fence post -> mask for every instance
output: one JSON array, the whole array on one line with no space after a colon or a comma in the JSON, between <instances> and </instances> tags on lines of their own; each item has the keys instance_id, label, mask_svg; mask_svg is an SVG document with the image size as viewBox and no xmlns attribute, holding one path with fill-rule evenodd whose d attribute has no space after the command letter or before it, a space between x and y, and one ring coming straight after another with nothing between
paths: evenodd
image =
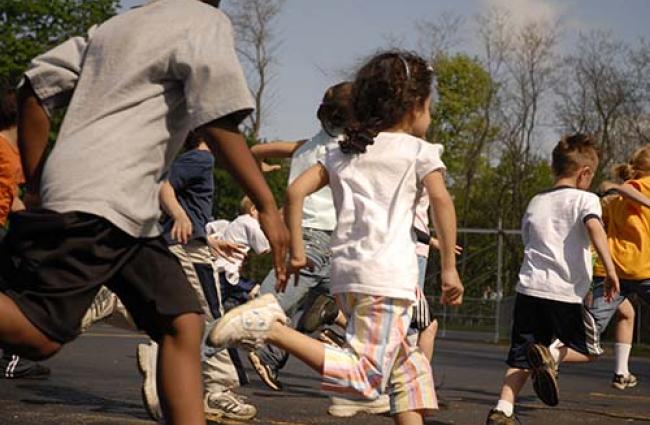
<instances>
[{"instance_id":1,"label":"fence post","mask_svg":"<svg viewBox=\"0 0 650 425\"><path fill-rule=\"evenodd\" d=\"M494 342L498 344L500 337L500 314L501 300L503 296L503 284L502 280L503 258L503 226L502 219L500 216L498 220L497 247L497 295L495 305L495 319Z\"/></svg>"}]
</instances>

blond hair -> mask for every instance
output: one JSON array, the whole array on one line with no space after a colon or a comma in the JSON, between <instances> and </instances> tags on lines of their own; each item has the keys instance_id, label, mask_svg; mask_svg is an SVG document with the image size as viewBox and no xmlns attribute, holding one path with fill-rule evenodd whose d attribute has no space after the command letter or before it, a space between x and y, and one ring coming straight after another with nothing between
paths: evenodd
<instances>
[{"instance_id":1,"label":"blond hair","mask_svg":"<svg viewBox=\"0 0 650 425\"><path fill-rule=\"evenodd\" d=\"M646 144L634 152L629 162L617 164L612 167L612 172L613 178L617 178L623 181L639 178L650 173L650 144Z\"/></svg>"},{"instance_id":2,"label":"blond hair","mask_svg":"<svg viewBox=\"0 0 650 425\"><path fill-rule=\"evenodd\" d=\"M254 203L252 202L248 196L244 196L240 202L240 214L249 214L255 207Z\"/></svg>"}]
</instances>

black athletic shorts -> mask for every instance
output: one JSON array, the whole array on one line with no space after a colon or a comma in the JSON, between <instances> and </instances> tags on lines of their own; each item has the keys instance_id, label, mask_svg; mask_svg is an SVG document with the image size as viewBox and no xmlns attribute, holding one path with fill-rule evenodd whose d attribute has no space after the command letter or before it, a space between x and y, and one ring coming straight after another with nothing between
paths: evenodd
<instances>
[{"instance_id":1,"label":"black athletic shorts","mask_svg":"<svg viewBox=\"0 0 650 425\"><path fill-rule=\"evenodd\" d=\"M44 210L32 210L12 215L10 228L3 245L1 277L3 292L12 298L29 320L51 339L60 343L69 342L79 334L81 320L101 286L105 285L116 293L131 314L137 326L148 333L151 338L157 341L165 334L171 331L168 327L172 317L191 312L202 313L194 291L187 281L180 264L174 255L170 253L163 238L134 238L101 217L80 212L60 213Z\"/></svg>"},{"instance_id":2,"label":"black athletic shorts","mask_svg":"<svg viewBox=\"0 0 650 425\"><path fill-rule=\"evenodd\" d=\"M582 304L568 303L529 296L517 293L515 302L513 328L512 326L511 345L507 360L508 365L515 368L526 369L530 368L526 356L526 348L530 343L534 343L549 346L555 339L559 339L564 345L582 354L593 356L601 355L603 351L600 345L600 339L594 318Z\"/></svg>"}]
</instances>

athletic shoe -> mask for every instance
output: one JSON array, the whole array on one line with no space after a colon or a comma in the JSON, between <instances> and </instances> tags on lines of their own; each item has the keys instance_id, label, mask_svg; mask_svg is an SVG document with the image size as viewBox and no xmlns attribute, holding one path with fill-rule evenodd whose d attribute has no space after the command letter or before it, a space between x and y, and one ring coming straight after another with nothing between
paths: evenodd
<instances>
[{"instance_id":1,"label":"athletic shoe","mask_svg":"<svg viewBox=\"0 0 650 425\"><path fill-rule=\"evenodd\" d=\"M248 358L251 364L263 382L271 389L275 391L282 391L282 385L278 379L278 375L277 371L264 362L256 352L253 351L248 353Z\"/></svg>"},{"instance_id":2,"label":"athletic shoe","mask_svg":"<svg viewBox=\"0 0 650 425\"><path fill-rule=\"evenodd\" d=\"M532 370L533 387L537 395L542 402L550 406L556 406L559 402L559 386L557 380L557 368L554 360L547 347L539 344L528 344L526 351L526 355Z\"/></svg>"},{"instance_id":3,"label":"athletic shoe","mask_svg":"<svg viewBox=\"0 0 650 425\"><path fill-rule=\"evenodd\" d=\"M218 320L210 332L207 343L218 349L226 348L237 345L254 346L261 346L272 325L277 321L286 324L287 318L282 308L272 294L266 294L231 310Z\"/></svg>"},{"instance_id":4,"label":"athletic shoe","mask_svg":"<svg viewBox=\"0 0 650 425\"><path fill-rule=\"evenodd\" d=\"M635 388L638 384L638 380L636 376L630 373L628 375L614 374L612 382L612 386L620 390L624 390L628 388Z\"/></svg>"},{"instance_id":5,"label":"athletic shoe","mask_svg":"<svg viewBox=\"0 0 650 425\"><path fill-rule=\"evenodd\" d=\"M257 409L252 405L245 402L245 397L234 393L228 389L220 393L209 393L205 395L204 402L204 407L207 420L220 422L223 419L227 419L241 421L245 421L253 419L257 413Z\"/></svg>"},{"instance_id":6,"label":"athletic shoe","mask_svg":"<svg viewBox=\"0 0 650 425\"><path fill-rule=\"evenodd\" d=\"M2 368L0 371L0 378L9 379L18 379L41 380L47 379L50 375L51 372L49 368L45 366L23 358L17 355L4 355L0 361Z\"/></svg>"},{"instance_id":7,"label":"athletic shoe","mask_svg":"<svg viewBox=\"0 0 650 425\"><path fill-rule=\"evenodd\" d=\"M106 318L113 314L116 308L117 301L117 297L114 293L104 286L102 286L96 295L91 305L82 319L81 326L81 331L84 332L93 324Z\"/></svg>"},{"instance_id":8,"label":"athletic shoe","mask_svg":"<svg viewBox=\"0 0 650 425\"><path fill-rule=\"evenodd\" d=\"M510 416L508 416L502 411L496 409L492 409L489 414L486 420L485 425L515 425L515 418L514 414Z\"/></svg>"},{"instance_id":9,"label":"athletic shoe","mask_svg":"<svg viewBox=\"0 0 650 425\"><path fill-rule=\"evenodd\" d=\"M330 295L319 294L309 308L304 311L297 324L296 330L303 333L311 333L317 330L323 325L329 325L333 324L338 314L339 310L334 299Z\"/></svg>"},{"instance_id":10,"label":"athletic shoe","mask_svg":"<svg viewBox=\"0 0 650 425\"><path fill-rule=\"evenodd\" d=\"M157 392L156 381L157 360L158 348L156 343L152 342L149 344L139 344L137 350L137 361L139 370L143 377L143 382L141 392L143 404L147 412L152 419L159 421L162 419L163 415Z\"/></svg>"},{"instance_id":11,"label":"athletic shoe","mask_svg":"<svg viewBox=\"0 0 650 425\"><path fill-rule=\"evenodd\" d=\"M328 414L337 417L351 417L359 413L376 414L383 414L390 411L390 404L388 395L383 394L375 400L352 400L340 397L330 397L331 403L328 409Z\"/></svg>"}]
</instances>

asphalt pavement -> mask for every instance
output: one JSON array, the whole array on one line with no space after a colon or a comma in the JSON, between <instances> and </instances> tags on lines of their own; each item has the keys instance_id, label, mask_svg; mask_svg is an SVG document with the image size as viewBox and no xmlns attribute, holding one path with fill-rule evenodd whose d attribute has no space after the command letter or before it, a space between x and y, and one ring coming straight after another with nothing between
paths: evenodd
<instances>
[{"instance_id":1,"label":"asphalt pavement","mask_svg":"<svg viewBox=\"0 0 650 425\"><path fill-rule=\"evenodd\" d=\"M57 356L44 363L52 368L52 377L43 381L17 380L0 380L0 425L151 425L140 399L140 379L136 366L135 352L137 344L145 341L144 336L100 325L62 350ZM612 358L607 354L601 361L589 365L562 366L560 374L561 402L556 408L548 408L536 399L529 384L524 390L517 410L520 423L526 425L564 425L573 424L596 425L650 423L650 358L633 358L631 364L640 381L639 387L623 392L610 387ZM430 425L458 424L467 425L482 424L489 409L495 404L505 367L504 360L507 347L475 342L441 339L438 343L434 361L434 370L441 410L426 422ZM345 419L327 416L328 398L319 391L319 376L292 358L280 377L286 390L274 393L262 384L253 371L249 370L251 384L239 390L259 409L258 417L251 423L274 425L338 424L363 425L393 423L389 417L362 415Z\"/></svg>"}]
</instances>

